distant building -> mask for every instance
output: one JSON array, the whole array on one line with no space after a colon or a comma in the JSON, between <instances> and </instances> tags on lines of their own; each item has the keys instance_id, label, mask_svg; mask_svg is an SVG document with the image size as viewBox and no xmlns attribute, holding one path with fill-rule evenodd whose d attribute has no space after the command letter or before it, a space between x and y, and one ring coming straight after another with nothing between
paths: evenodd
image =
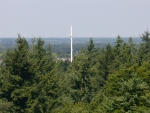
<instances>
[{"instance_id":1,"label":"distant building","mask_svg":"<svg viewBox=\"0 0 150 113\"><path fill-rule=\"evenodd\" d=\"M62 62L69 61L71 62L71 58L57 58L56 60L56 64L58 61L64 61Z\"/></svg>"}]
</instances>

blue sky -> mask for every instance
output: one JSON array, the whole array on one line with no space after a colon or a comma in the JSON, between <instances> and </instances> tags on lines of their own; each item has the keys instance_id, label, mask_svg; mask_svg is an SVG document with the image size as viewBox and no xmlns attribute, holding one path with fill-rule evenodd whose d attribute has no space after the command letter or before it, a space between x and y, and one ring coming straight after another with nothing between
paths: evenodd
<instances>
[{"instance_id":1,"label":"blue sky","mask_svg":"<svg viewBox=\"0 0 150 113\"><path fill-rule=\"evenodd\" d=\"M30 37L40 37L38 36L45 37L69 37L70 33L70 26L73 25L73 36L76 37L117 37L117 35L124 37L133 37L138 36L145 31L150 28L150 0L0 0L0 37L16 37L19 32L21 36Z\"/></svg>"}]
</instances>

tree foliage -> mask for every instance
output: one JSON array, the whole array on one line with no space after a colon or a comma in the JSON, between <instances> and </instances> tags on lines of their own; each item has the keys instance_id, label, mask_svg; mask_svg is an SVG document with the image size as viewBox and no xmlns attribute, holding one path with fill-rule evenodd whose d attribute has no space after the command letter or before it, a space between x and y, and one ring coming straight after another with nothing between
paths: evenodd
<instances>
[{"instance_id":1,"label":"tree foliage","mask_svg":"<svg viewBox=\"0 0 150 113\"><path fill-rule=\"evenodd\" d=\"M150 66L149 62L150 56L150 33L147 31L141 35L142 42L139 44L134 43L131 36L128 41L129 42L124 42L120 36L118 36L114 45L108 44L102 49L97 49L92 39L89 40L89 44L84 48L82 48L80 52L74 56L74 60L71 64L69 60L65 61L58 61L54 56L51 46L45 46L42 38L33 38L31 45L27 42L25 38L18 35L16 42L16 47L8 49L2 59L2 63L0 65L0 112L5 113L74 113L141 113L146 113L150 112Z\"/></svg>"}]
</instances>

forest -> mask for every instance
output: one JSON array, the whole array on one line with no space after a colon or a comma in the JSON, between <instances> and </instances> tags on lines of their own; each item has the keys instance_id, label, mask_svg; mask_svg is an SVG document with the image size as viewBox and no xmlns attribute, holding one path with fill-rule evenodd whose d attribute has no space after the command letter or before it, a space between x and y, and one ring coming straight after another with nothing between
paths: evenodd
<instances>
[{"instance_id":1,"label":"forest","mask_svg":"<svg viewBox=\"0 0 150 113\"><path fill-rule=\"evenodd\" d=\"M0 113L150 113L150 33L147 31L141 34L141 43L135 43L132 38L133 37L128 38L128 43L122 40L121 36L117 37L114 46L109 43L104 47L100 49L96 47L92 38L89 41L88 45L80 50L78 54L74 56L74 60L71 64L70 61L57 61L53 52L51 45L44 47L44 41L40 38L32 39L32 45L29 44L25 38L18 35L15 48L8 48L5 52L1 61L0 66Z\"/></svg>"}]
</instances>

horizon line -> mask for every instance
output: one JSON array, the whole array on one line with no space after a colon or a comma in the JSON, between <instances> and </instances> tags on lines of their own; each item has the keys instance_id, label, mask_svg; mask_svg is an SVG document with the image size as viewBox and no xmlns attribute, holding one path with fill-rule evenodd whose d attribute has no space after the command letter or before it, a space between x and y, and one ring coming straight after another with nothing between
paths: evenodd
<instances>
[{"instance_id":1,"label":"horizon line","mask_svg":"<svg viewBox=\"0 0 150 113\"><path fill-rule=\"evenodd\" d=\"M75 38L117 38L118 36L116 37L111 36L113 37L106 37L102 36L98 37L98 36L93 37L85 36L81 37L77 36L78 37L72 37ZM23 38L71 38L67 36L65 37L41 37L43 36L35 37L28 37L20 36ZM138 36L130 37L125 36L125 37L120 36L122 38L140 38L140 36L136 37ZM17 37L0 37L1 38L19 38Z\"/></svg>"}]
</instances>

